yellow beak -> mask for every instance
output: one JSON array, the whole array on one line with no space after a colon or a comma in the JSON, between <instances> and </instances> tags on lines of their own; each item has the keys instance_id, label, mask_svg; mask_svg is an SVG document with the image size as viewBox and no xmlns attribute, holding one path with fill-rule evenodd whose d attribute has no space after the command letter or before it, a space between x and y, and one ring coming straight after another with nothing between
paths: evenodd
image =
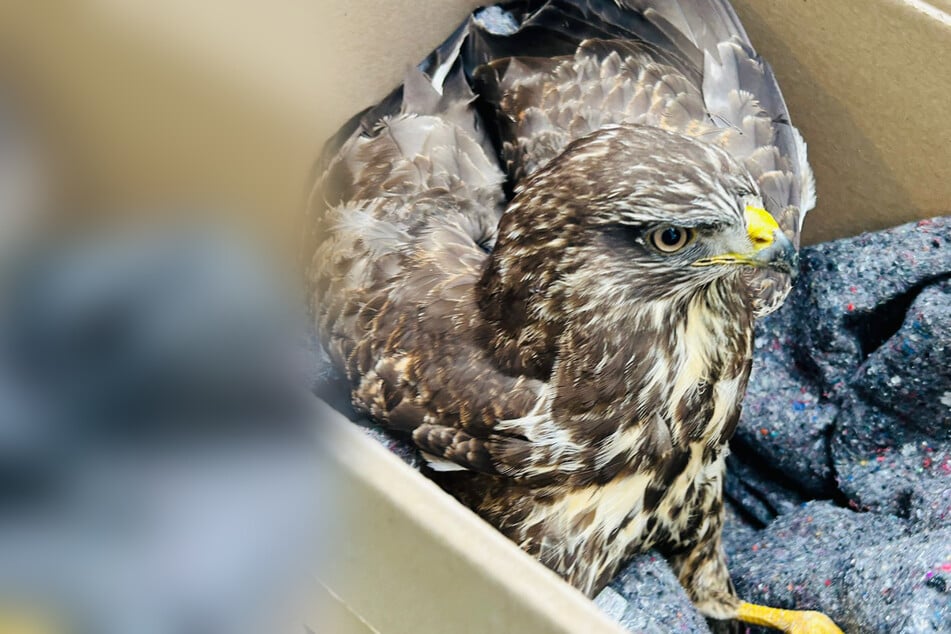
<instances>
[{"instance_id":1,"label":"yellow beak","mask_svg":"<svg viewBox=\"0 0 951 634\"><path fill-rule=\"evenodd\" d=\"M748 235L754 247L754 251L759 251L773 244L779 226L773 216L764 209L748 205L745 209L745 218L747 225Z\"/></svg>"},{"instance_id":2,"label":"yellow beak","mask_svg":"<svg viewBox=\"0 0 951 634\"><path fill-rule=\"evenodd\" d=\"M795 277L798 270L798 253L794 246L781 230L777 222L765 209L747 205L744 214L747 227L747 233L753 247L752 253L729 253L703 258L694 262L692 266L741 265L772 268L783 271Z\"/></svg>"}]
</instances>

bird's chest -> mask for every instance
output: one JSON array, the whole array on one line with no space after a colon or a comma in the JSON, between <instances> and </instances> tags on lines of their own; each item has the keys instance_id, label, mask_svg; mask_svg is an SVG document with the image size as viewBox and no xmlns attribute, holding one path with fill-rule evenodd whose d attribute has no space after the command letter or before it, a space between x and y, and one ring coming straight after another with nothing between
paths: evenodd
<instances>
[{"instance_id":1,"label":"bird's chest","mask_svg":"<svg viewBox=\"0 0 951 634\"><path fill-rule=\"evenodd\" d=\"M675 549L692 544L699 538L713 530L718 530L722 505L722 483L725 472L725 460L728 450L724 447L712 454L700 443L694 443L691 447L691 457L685 470L671 482L654 511L643 511L643 528L638 535L632 535L632 545L641 550L657 546L667 549Z\"/></svg>"},{"instance_id":2,"label":"bird's chest","mask_svg":"<svg viewBox=\"0 0 951 634\"><path fill-rule=\"evenodd\" d=\"M627 512L611 517L612 531L616 537L610 549L619 556L648 549L656 545L678 545L688 543L707 530L711 518L711 509L719 504L722 496L722 478L725 471L726 448L711 452L700 441L690 444L687 463L681 472L670 478L663 477L663 466L648 477L629 483L639 485L625 490ZM614 500L618 509L623 505ZM620 491L613 496L620 497Z\"/></svg>"},{"instance_id":3,"label":"bird's chest","mask_svg":"<svg viewBox=\"0 0 951 634\"><path fill-rule=\"evenodd\" d=\"M750 329L744 321L723 320L708 305L691 305L686 320L679 326L677 342L673 349L669 386L662 414L669 424L674 441L686 444L701 442L711 446L721 445L728 441L734 430L749 373L751 354Z\"/></svg>"},{"instance_id":4,"label":"bird's chest","mask_svg":"<svg viewBox=\"0 0 951 634\"><path fill-rule=\"evenodd\" d=\"M524 525L531 526L518 540L520 545L581 588L594 587L626 557L656 546L676 548L693 542L719 520L718 516L725 456L705 454L702 442L691 447L686 466L660 490L659 498L652 500L650 491L659 484L656 473L645 471L620 475L607 483L577 488L549 503L536 505Z\"/></svg>"},{"instance_id":5,"label":"bird's chest","mask_svg":"<svg viewBox=\"0 0 951 634\"><path fill-rule=\"evenodd\" d=\"M560 532L580 542L589 542L596 536L607 536L610 549L626 549L631 542L652 541L654 537L670 534L680 536L688 528L689 518L707 504L706 499L711 496L719 497L726 450L712 453L705 451L702 443L692 443L684 469L667 482L661 479L658 471L644 471L619 475L607 483L575 488L548 505L536 507L537 519L560 525ZM652 499L652 490L657 491L656 499Z\"/></svg>"}]
</instances>

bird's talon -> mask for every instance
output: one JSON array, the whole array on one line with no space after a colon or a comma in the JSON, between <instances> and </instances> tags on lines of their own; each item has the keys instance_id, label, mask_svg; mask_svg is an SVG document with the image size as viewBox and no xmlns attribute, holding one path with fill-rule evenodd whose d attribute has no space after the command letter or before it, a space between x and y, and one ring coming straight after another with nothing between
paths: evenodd
<instances>
[{"instance_id":1,"label":"bird's talon","mask_svg":"<svg viewBox=\"0 0 951 634\"><path fill-rule=\"evenodd\" d=\"M744 602L739 606L736 618L750 624L771 627L790 634L843 634L841 629L826 615L815 611L798 611L767 607Z\"/></svg>"}]
</instances>

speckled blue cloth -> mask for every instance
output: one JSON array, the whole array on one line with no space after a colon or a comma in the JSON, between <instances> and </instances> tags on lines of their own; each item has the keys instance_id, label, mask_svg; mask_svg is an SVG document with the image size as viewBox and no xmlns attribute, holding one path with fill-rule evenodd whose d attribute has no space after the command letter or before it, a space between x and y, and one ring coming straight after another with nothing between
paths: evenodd
<instances>
[{"instance_id":1,"label":"speckled blue cloth","mask_svg":"<svg viewBox=\"0 0 951 634\"><path fill-rule=\"evenodd\" d=\"M802 277L783 309L758 325L753 373L733 451L727 494L736 512L725 536L736 587L744 599L782 607L817 609L827 613L847 632L951 632L951 275L951 218L935 218L802 250Z\"/></svg>"},{"instance_id":2,"label":"speckled blue cloth","mask_svg":"<svg viewBox=\"0 0 951 634\"><path fill-rule=\"evenodd\" d=\"M733 443L727 487L728 515L724 538L738 592L746 600L778 607L821 610L848 632L951 632L951 218L938 218L803 249L802 274L785 307L756 326L754 366L739 429ZM664 561L651 553L636 558L596 600L600 607L633 632L707 631Z\"/></svg>"}]
</instances>

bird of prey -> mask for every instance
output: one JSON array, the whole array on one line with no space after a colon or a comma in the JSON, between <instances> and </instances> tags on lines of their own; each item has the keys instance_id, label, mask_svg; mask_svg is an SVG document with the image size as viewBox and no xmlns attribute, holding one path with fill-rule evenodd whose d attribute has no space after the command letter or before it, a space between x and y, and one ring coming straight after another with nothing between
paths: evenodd
<instances>
[{"instance_id":1,"label":"bird of prey","mask_svg":"<svg viewBox=\"0 0 951 634\"><path fill-rule=\"evenodd\" d=\"M381 104L357 116L328 144L310 201L318 242L310 269L318 331L331 358L348 377L355 407L411 438L442 485L524 549L591 597L604 587L628 556L653 547L663 553L700 612L713 620L739 619L792 631L839 632L825 615L761 607L740 601L732 585L721 544L724 464L750 372L753 319L781 306L795 274L802 217L814 204L814 185L804 143L789 116L774 75L756 54L727 0L552 0L515 2L477 11Z\"/></svg>"}]
</instances>

